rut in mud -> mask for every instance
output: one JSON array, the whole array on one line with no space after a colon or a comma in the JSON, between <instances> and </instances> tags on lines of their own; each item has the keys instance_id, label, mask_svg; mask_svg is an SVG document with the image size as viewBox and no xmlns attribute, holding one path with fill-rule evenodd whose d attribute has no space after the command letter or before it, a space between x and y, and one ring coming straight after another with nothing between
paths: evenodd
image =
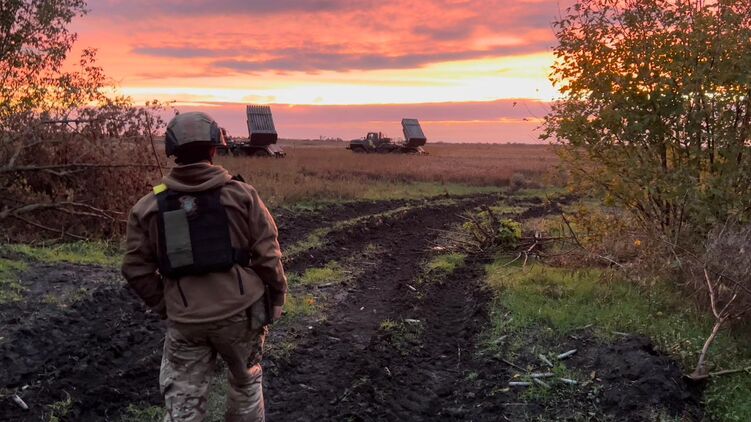
<instances>
[{"instance_id":1,"label":"rut in mud","mask_svg":"<svg viewBox=\"0 0 751 422\"><path fill-rule=\"evenodd\" d=\"M479 204L475 202L441 209L427 209L409 213L397 221L385 224L373 233L366 226L346 234L334 246L352 248L373 244L381 251L373 268L359 277L344 302L332 309L325 323L313 328L315 332L299 345L289 358L278 364L274 374L269 377L267 400L270 420L343 420L349 418L396 420L414 420L426 417L441 407L432 406L442 392L449 391L459 372L456 368L461 358L462 347L466 355L472 348L472 341L480 327L482 299L480 272L472 265L474 273L457 274L441 286L425 284L415 293L407 285L418 285L416 279L422 272L420 263L430 255L431 240L437 236L433 230L446 229L459 220L458 213L465 207ZM390 338L380 330L382 321L414 320L404 329L417 331L413 344L402 344L402 339Z\"/></svg>"}]
</instances>

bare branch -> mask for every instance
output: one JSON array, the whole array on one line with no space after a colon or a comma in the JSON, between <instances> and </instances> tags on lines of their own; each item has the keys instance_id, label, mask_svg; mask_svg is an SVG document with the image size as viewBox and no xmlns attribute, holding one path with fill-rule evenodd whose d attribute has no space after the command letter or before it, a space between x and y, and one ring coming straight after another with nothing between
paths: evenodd
<instances>
[{"instance_id":1,"label":"bare branch","mask_svg":"<svg viewBox=\"0 0 751 422\"><path fill-rule=\"evenodd\" d=\"M67 232L62 229L57 229L37 223L26 218L14 215L12 217L32 226L48 231L58 233L63 236L67 236L77 240L89 240L88 238L71 233Z\"/></svg>"},{"instance_id":2,"label":"bare branch","mask_svg":"<svg viewBox=\"0 0 751 422\"><path fill-rule=\"evenodd\" d=\"M40 165L21 166L15 167L9 167L7 166L0 168L0 174L6 173L23 172L30 172L69 169L79 169L102 168L157 168L158 166L151 164L135 164L131 163L117 164L104 164L82 163L74 163L70 164Z\"/></svg>"}]
</instances>

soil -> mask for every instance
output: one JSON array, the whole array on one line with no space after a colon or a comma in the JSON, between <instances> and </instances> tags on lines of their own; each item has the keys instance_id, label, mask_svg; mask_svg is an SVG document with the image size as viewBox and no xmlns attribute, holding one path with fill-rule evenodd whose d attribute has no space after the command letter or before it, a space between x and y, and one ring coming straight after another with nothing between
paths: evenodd
<instances>
[{"instance_id":1,"label":"soil","mask_svg":"<svg viewBox=\"0 0 751 422\"><path fill-rule=\"evenodd\" d=\"M282 245L290 245L317 228L330 226L335 222L415 204L415 208L390 218L366 218L362 224L329 234L323 247L297 256L286 263L287 269L296 272L334 260L343 261L356 257L369 246L374 252L368 258L367 269L338 289L321 320L307 328L276 326L270 341L295 333L297 346L288 356L264 360L268 421L313 420L503 420L564 419L576 417L582 409L593 409L605 420L642 420L645 407L661 408L674 415L688 415L686 420L698 420L701 414L694 392L683 382L675 362L655 352L647 339L633 337L608 345L583 336L565 345L580 350L568 363L578 371L597 374L590 387L576 389L553 414L547 402L525 398L521 392L503 388L517 371L497 358L479 352L479 335L488 323L486 311L491 296L482 283L487 256L471 255L455 273L426 282L421 265L432 256L441 232L460 222L459 214L466 209L498 200L492 196L473 196L449 203L437 201L382 201L347 204L320 211L293 212L284 210L277 214ZM70 411L60 420L85 421L117 420L130 403L159 405L158 375L164 327L119 280L116 270L91 266L30 264L30 270L20 277L30 298L22 303L0 305L0 389L4 389L0 412L1 421L46 420L50 414L49 404L71 397ZM27 412L20 409L7 395L16 392L31 406ZM530 217L557 211L540 205L522 215ZM61 303L49 303L49 295L62 297ZM394 322L399 329L389 329L384 321Z\"/></svg>"}]
</instances>

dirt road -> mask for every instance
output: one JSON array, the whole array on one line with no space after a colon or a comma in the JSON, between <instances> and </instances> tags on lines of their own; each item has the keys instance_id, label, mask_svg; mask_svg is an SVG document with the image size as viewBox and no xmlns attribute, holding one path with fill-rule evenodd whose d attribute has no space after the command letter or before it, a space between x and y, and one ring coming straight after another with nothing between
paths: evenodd
<instances>
[{"instance_id":1,"label":"dirt road","mask_svg":"<svg viewBox=\"0 0 751 422\"><path fill-rule=\"evenodd\" d=\"M548 414L546 409L530 402L528 406L507 406L522 400L517 393L494 388L510 379L512 369L494 359L477 355L478 334L487 323L486 309L491 295L483 289L485 256L468 256L464 266L438 280L428 280L423 264L435 253L434 247L440 243L441 233L460 221L459 214L464 210L498 200L490 195L456 200L404 201L357 204L301 213L281 212L279 218L282 243L287 248L313 231L343 221L357 221L325 232L325 239L313 248L294 255L285 263L289 272L299 272L331 261L361 263L349 282L328 289L324 318L303 327L291 325L275 327L271 342L293 335L296 346L288 356L265 359L268 421L367 420L525 420ZM65 411L61 420L80 421L118 420L131 403L160 404L157 380L163 333L162 323L145 309L129 290L117 284L118 273L113 269L67 265L33 265L21 278L29 293L29 301L0 305L0 380L4 398L0 404L0 421L46 420L55 409L49 405L63 403ZM696 403L683 385L667 386L667 392L657 402L679 414ZM659 378L668 380L675 376L676 365L657 354L652 358L639 355L639 359L652 362ZM630 379L613 372L621 394L632 394L627 388L655 374L639 372ZM617 363L596 361L600 345L592 344L581 360L582 369ZM630 402L613 404L601 414L617 416L636 414ZM31 406L27 412L20 409L7 396L15 391ZM576 395L583 406L603 406ZM529 216L547 212L539 206L530 208ZM49 295L71 299L50 304ZM634 402L643 398L634 394Z\"/></svg>"}]
</instances>

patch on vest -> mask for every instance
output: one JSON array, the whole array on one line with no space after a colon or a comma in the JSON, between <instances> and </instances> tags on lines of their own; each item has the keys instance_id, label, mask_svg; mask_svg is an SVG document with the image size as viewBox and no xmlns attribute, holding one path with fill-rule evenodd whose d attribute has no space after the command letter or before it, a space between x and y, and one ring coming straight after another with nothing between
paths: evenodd
<instances>
[{"instance_id":1,"label":"patch on vest","mask_svg":"<svg viewBox=\"0 0 751 422\"><path fill-rule=\"evenodd\" d=\"M181 209L185 211L188 216L194 216L198 209L196 197L186 195L178 198L180 205Z\"/></svg>"}]
</instances>

